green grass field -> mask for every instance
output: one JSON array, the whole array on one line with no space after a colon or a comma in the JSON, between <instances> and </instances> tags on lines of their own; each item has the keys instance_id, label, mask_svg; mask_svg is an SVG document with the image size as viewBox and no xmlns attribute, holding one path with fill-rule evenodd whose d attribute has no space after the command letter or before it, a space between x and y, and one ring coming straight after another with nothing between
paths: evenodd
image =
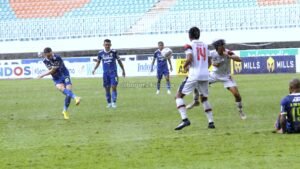
<instances>
[{"instance_id":1,"label":"green grass field","mask_svg":"<svg viewBox=\"0 0 300 169\"><path fill-rule=\"evenodd\" d=\"M160 96L155 94L155 77L141 78L120 78L118 109L107 109L102 81L98 78L90 79L73 79L74 92L83 98L81 105L76 107L73 101L70 107L71 117L69 121L64 120L61 113L63 105L64 96L56 90L50 79L36 80L0 80L1 91L0 98L0 169L7 169L162 169L212 169L216 168L225 169L257 168L266 169L286 168L293 169L299 169L300 135L282 135L272 133L274 122L280 108L279 104L282 97L288 93L288 81L299 74L276 74L272 75L244 75L234 76L243 99L244 109L248 117L245 121L240 120L236 109L234 100L230 93L223 88L222 84L216 84L210 87L210 101L213 107L216 130L207 129L207 121L201 106L188 112L192 125L180 131L173 131L180 121L180 117L177 111L174 98L175 93L183 77L172 77L172 95L168 95L162 88ZM191 102L192 95L186 97L186 102ZM132 87L137 84L137 88Z\"/></svg>"}]
</instances>

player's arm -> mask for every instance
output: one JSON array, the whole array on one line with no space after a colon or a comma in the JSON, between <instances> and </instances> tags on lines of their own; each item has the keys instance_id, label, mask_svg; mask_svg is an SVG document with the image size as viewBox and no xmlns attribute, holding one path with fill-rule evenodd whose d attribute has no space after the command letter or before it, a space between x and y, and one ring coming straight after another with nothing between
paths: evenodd
<instances>
[{"instance_id":1,"label":"player's arm","mask_svg":"<svg viewBox=\"0 0 300 169\"><path fill-rule=\"evenodd\" d=\"M121 60L121 59L116 60L118 61L118 63L122 70L122 76L125 77L125 71L124 66Z\"/></svg>"},{"instance_id":2,"label":"player's arm","mask_svg":"<svg viewBox=\"0 0 300 169\"><path fill-rule=\"evenodd\" d=\"M170 66L170 70L172 73L173 68L172 67L171 58L169 56L168 59L167 59Z\"/></svg>"},{"instance_id":3,"label":"player's arm","mask_svg":"<svg viewBox=\"0 0 300 169\"><path fill-rule=\"evenodd\" d=\"M286 121L287 117L287 114L285 112L281 112L280 115L280 119L279 120L281 128L281 131L278 133L286 133L286 127L287 119Z\"/></svg>"},{"instance_id":4,"label":"player's arm","mask_svg":"<svg viewBox=\"0 0 300 169\"><path fill-rule=\"evenodd\" d=\"M186 63L185 61L183 68L184 66L184 70L188 70L189 67L192 62L193 58L193 57L192 53L188 53L187 55L186 53Z\"/></svg>"},{"instance_id":5,"label":"player's arm","mask_svg":"<svg viewBox=\"0 0 300 169\"><path fill-rule=\"evenodd\" d=\"M156 54L154 54L153 59L151 65L151 70L149 71L153 72L153 68L156 58Z\"/></svg>"},{"instance_id":6,"label":"player's arm","mask_svg":"<svg viewBox=\"0 0 300 169\"><path fill-rule=\"evenodd\" d=\"M242 60L239 56L235 55L232 51L225 51L224 53L226 56L234 61L239 62L243 61Z\"/></svg>"},{"instance_id":7,"label":"player's arm","mask_svg":"<svg viewBox=\"0 0 300 169\"><path fill-rule=\"evenodd\" d=\"M95 72L99 66L100 65L100 61L102 60L97 59L96 62L96 64L92 72L92 74L95 74Z\"/></svg>"},{"instance_id":8,"label":"player's arm","mask_svg":"<svg viewBox=\"0 0 300 169\"><path fill-rule=\"evenodd\" d=\"M187 43L184 47L186 56L186 61L183 66L184 70L187 71L188 71L189 67L191 64L193 60L193 56L192 52L193 54L192 47L188 44Z\"/></svg>"},{"instance_id":9,"label":"player's arm","mask_svg":"<svg viewBox=\"0 0 300 169\"><path fill-rule=\"evenodd\" d=\"M58 68L58 67L53 66L51 69L44 73L38 76L39 80L40 79L44 77L55 73Z\"/></svg>"},{"instance_id":10,"label":"player's arm","mask_svg":"<svg viewBox=\"0 0 300 169\"><path fill-rule=\"evenodd\" d=\"M52 65L50 62L43 61L44 63L48 69L48 71L38 76L39 79L40 77L40 79L44 77L55 73L60 66L63 61L60 57L57 57L55 61L54 61Z\"/></svg>"}]
</instances>

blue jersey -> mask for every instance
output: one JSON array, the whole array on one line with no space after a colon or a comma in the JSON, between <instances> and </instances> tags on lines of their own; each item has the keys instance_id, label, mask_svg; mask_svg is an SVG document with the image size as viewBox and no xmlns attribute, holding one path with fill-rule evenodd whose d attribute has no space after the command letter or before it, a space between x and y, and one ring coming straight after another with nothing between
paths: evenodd
<instances>
[{"instance_id":1,"label":"blue jersey","mask_svg":"<svg viewBox=\"0 0 300 169\"><path fill-rule=\"evenodd\" d=\"M284 97L281 101L281 114L286 114L287 116L287 121L290 125L292 133L293 132L300 132L300 93L294 93Z\"/></svg>"},{"instance_id":2,"label":"blue jersey","mask_svg":"<svg viewBox=\"0 0 300 169\"><path fill-rule=\"evenodd\" d=\"M107 52L105 50L101 50L100 52L99 50L98 56L98 60L102 60L103 70L103 72L104 74L109 73L117 73L117 67L116 60L120 60L120 56L119 58L118 54L116 50L111 50Z\"/></svg>"},{"instance_id":3,"label":"blue jersey","mask_svg":"<svg viewBox=\"0 0 300 169\"><path fill-rule=\"evenodd\" d=\"M66 68L64 63L62 59L59 55L53 54L53 57L50 59L44 58L43 62L46 66L48 69L49 70L53 68L56 68L56 71L52 74L51 74L53 78L53 80L57 80L62 78L64 77L68 77L70 76L69 73L68 69Z\"/></svg>"},{"instance_id":4,"label":"blue jersey","mask_svg":"<svg viewBox=\"0 0 300 169\"><path fill-rule=\"evenodd\" d=\"M168 69L167 60L163 55L162 57L161 51L158 49L157 49L154 54L154 58L157 59L157 71Z\"/></svg>"}]
</instances>

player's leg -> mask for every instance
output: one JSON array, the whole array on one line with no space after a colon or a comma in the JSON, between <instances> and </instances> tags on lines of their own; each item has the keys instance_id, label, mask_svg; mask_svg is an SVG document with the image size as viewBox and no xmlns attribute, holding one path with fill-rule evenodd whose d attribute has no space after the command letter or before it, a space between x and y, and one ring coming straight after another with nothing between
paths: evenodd
<instances>
[{"instance_id":1,"label":"player's leg","mask_svg":"<svg viewBox=\"0 0 300 169\"><path fill-rule=\"evenodd\" d=\"M194 88L193 87L193 83L189 82L187 77L182 83L179 88L176 95L176 105L179 113L181 117L182 121L175 129L176 130L180 130L184 128L185 127L190 125L190 122L187 115L186 111L185 101L184 103L183 97L190 92L192 92Z\"/></svg>"},{"instance_id":2,"label":"player's leg","mask_svg":"<svg viewBox=\"0 0 300 169\"><path fill-rule=\"evenodd\" d=\"M243 112L242 99L237 87L235 86L231 87L226 88L232 93L232 94L235 98L236 105L238 109L239 113L241 119L244 120L247 118L246 114Z\"/></svg>"},{"instance_id":3,"label":"player's leg","mask_svg":"<svg viewBox=\"0 0 300 169\"><path fill-rule=\"evenodd\" d=\"M199 98L200 97L199 92L197 89L195 89L193 95L193 102L188 105L187 104L187 109L191 109L196 106L199 106L200 105ZM212 71L209 75L209 85L213 83L217 82L217 78L216 80L214 73Z\"/></svg>"},{"instance_id":4,"label":"player's leg","mask_svg":"<svg viewBox=\"0 0 300 169\"><path fill-rule=\"evenodd\" d=\"M160 85L162 77L162 74L158 74L157 77L157 89L156 94L159 94L160 92Z\"/></svg>"},{"instance_id":5,"label":"player's leg","mask_svg":"<svg viewBox=\"0 0 300 169\"><path fill-rule=\"evenodd\" d=\"M211 129L215 128L213 117L212 107L211 106L208 100L208 83L210 82L206 81L200 81L198 85L198 86L197 90L198 89L202 105L205 113L208 120L208 128L213 128Z\"/></svg>"},{"instance_id":6,"label":"player's leg","mask_svg":"<svg viewBox=\"0 0 300 169\"><path fill-rule=\"evenodd\" d=\"M168 74L164 77L166 78L167 92L169 94L171 94L171 90L169 89L171 89L170 80L169 74Z\"/></svg>"},{"instance_id":7,"label":"player's leg","mask_svg":"<svg viewBox=\"0 0 300 169\"><path fill-rule=\"evenodd\" d=\"M70 96L67 96L71 99L74 99L75 101L75 105L79 105L81 100L81 97L76 96L76 95L72 90L72 84L70 80L69 82L65 82L66 91L67 90L69 90L71 94L71 98Z\"/></svg>"},{"instance_id":8,"label":"player's leg","mask_svg":"<svg viewBox=\"0 0 300 169\"><path fill-rule=\"evenodd\" d=\"M115 75L111 77L112 96L112 108L116 108L117 107L116 103L117 99L117 89L118 81L118 77L119 76Z\"/></svg>"},{"instance_id":9,"label":"player's leg","mask_svg":"<svg viewBox=\"0 0 300 169\"><path fill-rule=\"evenodd\" d=\"M111 87L110 80L110 76L104 73L103 76L103 86L105 90L106 95L105 93L107 104L107 108L110 108L111 106L111 90L110 92Z\"/></svg>"},{"instance_id":10,"label":"player's leg","mask_svg":"<svg viewBox=\"0 0 300 169\"><path fill-rule=\"evenodd\" d=\"M166 81L167 91L168 94L171 94L171 89L170 91L171 87L170 80L169 71L167 68L163 73L165 77Z\"/></svg>"},{"instance_id":11,"label":"player's leg","mask_svg":"<svg viewBox=\"0 0 300 169\"><path fill-rule=\"evenodd\" d=\"M278 133L282 132L282 128L280 124L280 122L281 114L279 113L274 125L275 131L277 133Z\"/></svg>"},{"instance_id":12,"label":"player's leg","mask_svg":"<svg viewBox=\"0 0 300 169\"><path fill-rule=\"evenodd\" d=\"M193 96L193 102L187 105L186 107L187 109L191 109L196 106L199 106L200 105L199 98L200 97L199 92L197 89L194 89Z\"/></svg>"},{"instance_id":13,"label":"player's leg","mask_svg":"<svg viewBox=\"0 0 300 169\"><path fill-rule=\"evenodd\" d=\"M67 119L65 120L69 119L69 113L67 112L68 106L69 108L70 101L72 97L71 98L72 93L68 91L70 90L66 89L65 85L61 79L61 81L57 82L59 81L54 82L56 83L55 85L57 89L61 91L64 95L66 95L64 106L62 113L64 117L64 119Z\"/></svg>"},{"instance_id":14,"label":"player's leg","mask_svg":"<svg viewBox=\"0 0 300 169\"><path fill-rule=\"evenodd\" d=\"M240 94L238 90L236 82L234 81L230 75L226 75L228 76L220 76L218 77L219 81L223 82L224 86L224 88L226 88L231 92L235 99L236 104L239 114L240 118L244 120L247 118L246 114L243 112L242 99Z\"/></svg>"}]
</instances>

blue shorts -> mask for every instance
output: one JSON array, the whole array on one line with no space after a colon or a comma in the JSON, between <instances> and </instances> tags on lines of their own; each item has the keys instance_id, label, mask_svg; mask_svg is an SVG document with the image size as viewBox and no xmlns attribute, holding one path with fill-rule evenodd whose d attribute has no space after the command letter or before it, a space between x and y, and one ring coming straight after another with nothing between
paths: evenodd
<instances>
[{"instance_id":1,"label":"blue shorts","mask_svg":"<svg viewBox=\"0 0 300 169\"><path fill-rule=\"evenodd\" d=\"M166 76L164 77L169 76L169 69L167 68L163 68L161 69L157 69L157 77L158 79L162 79L163 76Z\"/></svg>"},{"instance_id":2,"label":"blue shorts","mask_svg":"<svg viewBox=\"0 0 300 169\"><path fill-rule=\"evenodd\" d=\"M69 76L63 76L57 79L53 79L54 83L56 84L54 85L60 84L64 84L65 86L69 85L73 85L72 84L71 80Z\"/></svg>"},{"instance_id":3,"label":"blue shorts","mask_svg":"<svg viewBox=\"0 0 300 169\"><path fill-rule=\"evenodd\" d=\"M107 87L116 86L118 85L118 77L116 73L109 73L111 74L107 73L104 73L103 76L103 87Z\"/></svg>"}]
</instances>

